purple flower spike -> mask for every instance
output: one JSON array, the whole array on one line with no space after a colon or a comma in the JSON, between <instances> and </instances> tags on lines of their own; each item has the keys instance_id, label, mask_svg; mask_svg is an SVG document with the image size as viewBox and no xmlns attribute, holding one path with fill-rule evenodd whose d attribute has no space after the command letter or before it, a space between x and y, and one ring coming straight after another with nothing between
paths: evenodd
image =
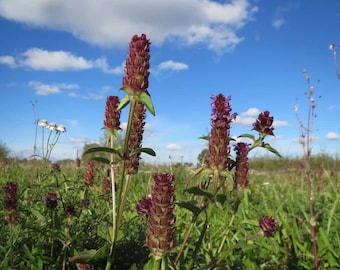
<instances>
[{"instance_id":1,"label":"purple flower spike","mask_svg":"<svg viewBox=\"0 0 340 270\"><path fill-rule=\"evenodd\" d=\"M264 236L269 237L273 236L274 232L278 230L278 226L277 222L274 218L269 216L265 216L259 220L259 226Z\"/></svg>"},{"instance_id":2,"label":"purple flower spike","mask_svg":"<svg viewBox=\"0 0 340 270\"><path fill-rule=\"evenodd\" d=\"M230 123L235 120L237 115L236 113L230 114L231 108L229 102L232 98L230 96L226 97L220 93L219 95L211 97L212 101L211 105L212 109L211 118L211 129L209 141L209 155L206 160L207 166L212 169L223 170L227 168L230 151L229 142L230 144Z\"/></svg>"},{"instance_id":3,"label":"purple flower spike","mask_svg":"<svg viewBox=\"0 0 340 270\"><path fill-rule=\"evenodd\" d=\"M253 125L253 129L261 134L261 136L272 135L274 136L273 129L274 131L274 127L272 127L273 121L274 118L270 116L270 112L269 111L265 111L265 112L259 114L258 118L254 124Z\"/></svg>"}]
</instances>

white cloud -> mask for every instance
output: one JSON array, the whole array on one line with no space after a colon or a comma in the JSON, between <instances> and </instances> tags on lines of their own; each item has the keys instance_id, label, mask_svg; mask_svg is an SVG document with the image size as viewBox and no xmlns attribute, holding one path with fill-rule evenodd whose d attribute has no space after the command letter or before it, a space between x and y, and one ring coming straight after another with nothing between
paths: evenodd
<instances>
[{"instance_id":1,"label":"white cloud","mask_svg":"<svg viewBox=\"0 0 340 270\"><path fill-rule=\"evenodd\" d=\"M246 111L236 116L236 119L234 123L240 125L252 125L256 120L255 116L256 118L260 113L260 112L257 108L254 107L250 108Z\"/></svg>"},{"instance_id":2,"label":"white cloud","mask_svg":"<svg viewBox=\"0 0 340 270\"><path fill-rule=\"evenodd\" d=\"M117 0L105 0L89 1L75 0L71 1L21 0L1 0L0 5L0 15L8 19L23 23L34 27L47 28L68 32L79 39L90 43L106 47L119 46L124 48L134 34L146 33L154 45L160 45L166 40L192 45L199 43L205 44L207 48L221 53L231 50L242 41L243 37L238 37L237 32L249 22L257 11L257 7L250 4L248 0L233 0L225 3L209 0L162 0L146 0L142 1L128 0L123 1Z\"/></svg>"},{"instance_id":3,"label":"white cloud","mask_svg":"<svg viewBox=\"0 0 340 270\"><path fill-rule=\"evenodd\" d=\"M339 134L335 132L328 132L325 137L327 138L325 139L334 140L339 140L340 138Z\"/></svg>"},{"instance_id":4,"label":"white cloud","mask_svg":"<svg viewBox=\"0 0 340 270\"><path fill-rule=\"evenodd\" d=\"M22 54L22 59L18 59L20 65L31 68L35 70L59 71L68 70L88 69L92 67L91 63L90 63L82 57L77 57L68 52L62 51L48 51L37 48L33 48L28 50Z\"/></svg>"},{"instance_id":5,"label":"white cloud","mask_svg":"<svg viewBox=\"0 0 340 270\"><path fill-rule=\"evenodd\" d=\"M114 68L110 68L108 62L107 64L107 60L104 56L103 58L100 58L94 61L94 66L100 69L105 73L111 74L120 75L124 73L125 65L125 60L124 63L123 61L121 65Z\"/></svg>"},{"instance_id":6,"label":"white cloud","mask_svg":"<svg viewBox=\"0 0 340 270\"><path fill-rule=\"evenodd\" d=\"M37 95L44 95L55 94L60 93L62 89L66 89L67 90L72 89L76 89L80 87L76 84L67 84L63 83L57 84L45 84L40 82L34 81L30 81L28 84L28 86L33 88L35 90Z\"/></svg>"},{"instance_id":7,"label":"white cloud","mask_svg":"<svg viewBox=\"0 0 340 270\"><path fill-rule=\"evenodd\" d=\"M90 140L88 138L84 137L71 137L70 139L69 137L69 142L72 143L76 143L74 144L81 143L86 143Z\"/></svg>"},{"instance_id":8,"label":"white cloud","mask_svg":"<svg viewBox=\"0 0 340 270\"><path fill-rule=\"evenodd\" d=\"M258 109L254 107L252 108L250 108L246 111L241 114L244 116L255 116L257 117L260 113L259 109Z\"/></svg>"},{"instance_id":9,"label":"white cloud","mask_svg":"<svg viewBox=\"0 0 340 270\"><path fill-rule=\"evenodd\" d=\"M285 18L287 15L288 14L297 9L298 9L300 4L299 5L298 1L292 2L287 2L289 1L285 2L276 8L274 15L273 21L272 22L272 26L277 29L279 29L282 25L286 23L287 21Z\"/></svg>"},{"instance_id":10,"label":"white cloud","mask_svg":"<svg viewBox=\"0 0 340 270\"><path fill-rule=\"evenodd\" d=\"M176 144L168 144L167 146L166 144L166 149L171 150L180 150L184 148L183 146Z\"/></svg>"},{"instance_id":11,"label":"white cloud","mask_svg":"<svg viewBox=\"0 0 340 270\"><path fill-rule=\"evenodd\" d=\"M188 69L188 65L184 63L178 62L174 62L173 60L169 60L164 62L163 62L158 65L158 69L162 70L167 69L169 69L173 71L185 70Z\"/></svg>"},{"instance_id":12,"label":"white cloud","mask_svg":"<svg viewBox=\"0 0 340 270\"><path fill-rule=\"evenodd\" d=\"M276 127L288 126L290 124L286 121L276 120L273 121L273 126Z\"/></svg>"},{"instance_id":13,"label":"white cloud","mask_svg":"<svg viewBox=\"0 0 340 270\"><path fill-rule=\"evenodd\" d=\"M20 67L34 69L32 70L47 71L59 71L80 70L84 70L88 69L97 68L101 70L105 73L115 74L118 75L123 73L125 64L124 61L120 66L113 68L110 67L105 57L99 58L93 61L85 59L84 57L76 56L69 52L63 51L49 51L38 48L32 48L27 50L21 54L17 57L7 56L0 56L0 64L4 64L9 66L12 68L16 68Z\"/></svg>"},{"instance_id":14,"label":"white cloud","mask_svg":"<svg viewBox=\"0 0 340 270\"><path fill-rule=\"evenodd\" d=\"M272 23L272 26L277 29L281 27L285 22L285 20L281 18L277 18L279 19L274 19Z\"/></svg>"},{"instance_id":15,"label":"white cloud","mask_svg":"<svg viewBox=\"0 0 340 270\"><path fill-rule=\"evenodd\" d=\"M0 59L0 64L4 64L10 66L11 68L15 68L16 67L16 63L14 58L11 56L1 56Z\"/></svg>"},{"instance_id":16,"label":"white cloud","mask_svg":"<svg viewBox=\"0 0 340 270\"><path fill-rule=\"evenodd\" d=\"M256 120L255 118L251 117L246 117L238 115L237 114L236 119L234 122L235 124L244 125L249 125L253 124Z\"/></svg>"},{"instance_id":17,"label":"white cloud","mask_svg":"<svg viewBox=\"0 0 340 270\"><path fill-rule=\"evenodd\" d=\"M257 108L253 107L251 108L237 116L235 122L233 123L240 125L251 125L256 122L256 120L258 116L261 112ZM287 126L288 125L288 121L276 120L274 118L273 125L275 127Z\"/></svg>"}]
</instances>

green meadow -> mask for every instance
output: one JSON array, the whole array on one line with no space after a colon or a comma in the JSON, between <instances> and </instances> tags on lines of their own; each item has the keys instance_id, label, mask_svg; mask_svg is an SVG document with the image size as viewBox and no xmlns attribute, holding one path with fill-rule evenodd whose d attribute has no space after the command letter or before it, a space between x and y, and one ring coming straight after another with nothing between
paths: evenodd
<instances>
[{"instance_id":1,"label":"green meadow","mask_svg":"<svg viewBox=\"0 0 340 270\"><path fill-rule=\"evenodd\" d=\"M171 167L141 164L139 172L132 177L116 244L116 254L111 269L154 269L146 266L149 259L149 251L145 243L147 224L147 219L137 215L136 206L139 200L150 193L154 174L161 172L172 172L175 177L176 198L175 209L176 222L175 245L168 255L169 268L188 269L313 269L314 257L310 229L313 222L316 228L319 269L340 269L340 209L339 194L340 160L323 155L310 158L310 167L312 179L312 191L315 219L311 220L310 216L306 177L303 160L296 158L254 158L249 160L249 188L235 192L230 191L223 201L213 202L208 225L204 215L196 215L185 204L199 195L188 192L188 186L199 186L200 176L192 178L197 168L175 164ZM96 165L93 185L86 185L84 181L85 163L79 167L72 161L58 161L60 171L53 169L51 164L36 160L26 161L11 161L0 165L0 184L3 188L7 182L18 182L17 201L18 216L15 224L9 224L9 212L4 210L4 190L1 191L0 242L0 269L105 269L106 262L104 246L112 234L112 196L103 186L103 180L107 178L107 171L103 165ZM257 237L259 233L258 219L264 216L272 216L278 223L278 230L270 237ZM49 192L56 192L59 197L56 209L47 208L46 197ZM92 262L85 267L78 262L84 251L92 251ZM194 225L183 250L175 265L174 263L189 226L194 220ZM66 205L74 206L72 215L65 214ZM116 186L116 193L122 187ZM218 257L219 265L215 264Z\"/></svg>"}]
</instances>

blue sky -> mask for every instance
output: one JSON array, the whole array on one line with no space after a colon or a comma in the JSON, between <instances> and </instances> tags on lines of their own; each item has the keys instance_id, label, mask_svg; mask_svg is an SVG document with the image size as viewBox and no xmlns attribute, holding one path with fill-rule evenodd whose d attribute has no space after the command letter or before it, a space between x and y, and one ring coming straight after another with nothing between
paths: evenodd
<instances>
[{"instance_id":1,"label":"blue sky","mask_svg":"<svg viewBox=\"0 0 340 270\"><path fill-rule=\"evenodd\" d=\"M32 104L35 108L36 118L65 125L68 131L62 134L52 154L53 159L76 158L77 150L81 151L85 143L99 142L104 134L102 130L106 98L110 95L124 96L120 90L129 41L133 35L145 33L151 42L151 72L149 80L149 89L156 111L156 117L148 114L143 146L155 149L157 158L143 157L146 162L168 162L171 155L173 162L196 162L198 154L206 147L206 141L197 138L208 133L210 129L210 96L219 94L232 95L231 107L238 115L236 122L232 124L231 135L236 136L242 133L251 133L252 124L260 112L267 110L274 116L275 137L268 138L268 142L278 149L283 156L302 156L302 149L298 142L299 130L293 108L298 98L300 119L306 124L308 100L304 94L309 88L301 70L306 69L311 78L317 103L313 147L313 154L326 153L334 156L340 154L340 81L336 75L333 52L329 48L330 44L340 44L340 1L295 0L287 1L243 0L226 1L192 0L146 0L142 1L132 0L61 1L57 0L1 0L0 5L0 29L1 33L0 52L0 139L11 151L11 155L18 157L28 157L33 154L35 131L35 120ZM36 138L39 153L42 139L40 128ZM120 121L126 122L126 112ZM264 154L261 150L254 155Z\"/></svg>"}]
</instances>

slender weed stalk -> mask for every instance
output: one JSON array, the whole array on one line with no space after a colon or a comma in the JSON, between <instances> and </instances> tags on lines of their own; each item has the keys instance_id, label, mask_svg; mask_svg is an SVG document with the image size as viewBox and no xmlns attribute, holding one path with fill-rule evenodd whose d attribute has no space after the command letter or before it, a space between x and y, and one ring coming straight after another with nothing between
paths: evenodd
<instances>
[{"instance_id":1,"label":"slender weed stalk","mask_svg":"<svg viewBox=\"0 0 340 270\"><path fill-rule=\"evenodd\" d=\"M333 51L334 66L335 68L337 78L340 79L340 73L337 62L337 47L338 49L339 45L337 45L333 43L332 43L329 48L330 48L331 51Z\"/></svg>"},{"instance_id":2,"label":"slender weed stalk","mask_svg":"<svg viewBox=\"0 0 340 270\"><path fill-rule=\"evenodd\" d=\"M309 75L306 70L303 70L303 73L307 82L308 90L306 94L308 101L307 126L302 122L298 114L299 107L297 103L294 108L300 132L300 137L299 141L302 146L304 155L304 168L307 185L307 193L309 204L310 226L311 224L310 232L312 240L313 246L314 269L317 270L319 267L319 260L317 243L316 222L316 217L314 212L313 199L314 201L313 186L313 182L312 184L313 176L311 170L311 161L312 147L314 127L314 120L316 116L316 102L314 97L315 93L315 87L311 84Z\"/></svg>"}]
</instances>

